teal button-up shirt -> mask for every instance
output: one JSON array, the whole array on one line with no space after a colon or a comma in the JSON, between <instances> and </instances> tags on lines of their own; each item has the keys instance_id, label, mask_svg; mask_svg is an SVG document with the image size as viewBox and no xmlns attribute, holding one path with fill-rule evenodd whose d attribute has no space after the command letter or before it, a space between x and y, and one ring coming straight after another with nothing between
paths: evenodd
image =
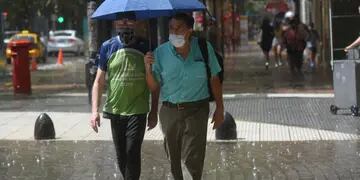
<instances>
[{"instance_id":1,"label":"teal button-up shirt","mask_svg":"<svg viewBox=\"0 0 360 180\"><path fill-rule=\"evenodd\" d=\"M192 102L204 99L209 97L207 76L204 59L202 56L198 43L198 38L192 37L190 52L187 58L185 59L179 54L176 51L175 47L169 42L167 42L159 46L154 52L155 62L152 67L156 80L160 83L160 97L161 101L168 101L172 103L177 103ZM215 53L210 43L207 43L208 48L209 64L212 76L216 76L221 70L221 68L217 61Z\"/></svg>"}]
</instances>

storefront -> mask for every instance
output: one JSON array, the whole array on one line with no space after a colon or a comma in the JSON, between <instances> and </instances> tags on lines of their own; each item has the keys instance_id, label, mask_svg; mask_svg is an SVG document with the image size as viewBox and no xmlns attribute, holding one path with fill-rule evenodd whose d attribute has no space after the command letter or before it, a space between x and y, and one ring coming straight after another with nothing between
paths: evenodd
<instances>
[{"instance_id":1,"label":"storefront","mask_svg":"<svg viewBox=\"0 0 360 180\"><path fill-rule=\"evenodd\" d=\"M344 50L345 47L350 44L359 36L360 28L359 24L360 20L360 16L358 8L360 5L360 0L332 0L330 6L330 26L329 32L330 30L331 46L331 60L345 59L346 57Z\"/></svg>"}]
</instances>

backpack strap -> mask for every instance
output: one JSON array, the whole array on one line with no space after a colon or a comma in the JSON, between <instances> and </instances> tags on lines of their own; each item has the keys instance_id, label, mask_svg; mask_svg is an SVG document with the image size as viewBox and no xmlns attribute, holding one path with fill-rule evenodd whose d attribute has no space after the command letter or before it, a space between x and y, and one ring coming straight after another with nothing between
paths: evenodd
<instances>
[{"instance_id":1,"label":"backpack strap","mask_svg":"<svg viewBox=\"0 0 360 180\"><path fill-rule=\"evenodd\" d=\"M210 80L211 82L211 71L209 65L209 59L208 52L207 43L206 39L202 38L198 38L198 42L201 53L204 59L204 61L206 69L207 76L208 82L208 88L210 96L210 99L212 99L211 83Z\"/></svg>"},{"instance_id":2,"label":"backpack strap","mask_svg":"<svg viewBox=\"0 0 360 180\"><path fill-rule=\"evenodd\" d=\"M212 77L211 76L211 74L209 66L209 60L208 51L206 39L202 38L198 38L198 42L201 53L204 59L204 62L206 66L206 69L208 78Z\"/></svg>"}]
</instances>

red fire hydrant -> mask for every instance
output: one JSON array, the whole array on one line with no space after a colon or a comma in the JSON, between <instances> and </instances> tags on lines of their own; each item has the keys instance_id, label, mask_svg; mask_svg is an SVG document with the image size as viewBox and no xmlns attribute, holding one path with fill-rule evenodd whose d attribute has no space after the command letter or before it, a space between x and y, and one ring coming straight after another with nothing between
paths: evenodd
<instances>
[{"instance_id":1,"label":"red fire hydrant","mask_svg":"<svg viewBox=\"0 0 360 180\"><path fill-rule=\"evenodd\" d=\"M17 94L17 93L26 94L31 94L31 80L29 66L30 59L29 54L29 49L31 44L29 41L25 40L20 40L16 41L12 41L8 44L11 50L12 63L13 65L12 77L14 93Z\"/></svg>"}]
</instances>

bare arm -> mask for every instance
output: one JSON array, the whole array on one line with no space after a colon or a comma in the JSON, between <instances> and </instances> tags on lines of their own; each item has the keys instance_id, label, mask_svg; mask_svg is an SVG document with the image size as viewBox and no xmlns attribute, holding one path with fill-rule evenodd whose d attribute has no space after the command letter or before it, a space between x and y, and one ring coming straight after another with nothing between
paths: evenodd
<instances>
[{"instance_id":1,"label":"bare arm","mask_svg":"<svg viewBox=\"0 0 360 180\"><path fill-rule=\"evenodd\" d=\"M160 89L158 83L154 77L153 73L152 72L152 65L155 61L154 60L153 54L150 52L149 52L144 56L144 60L146 75L146 80L149 90L150 88L151 94L151 109L148 118L148 130L150 130L157 126L158 119L158 115L157 117L158 111L158 106Z\"/></svg>"},{"instance_id":2,"label":"bare arm","mask_svg":"<svg viewBox=\"0 0 360 180\"><path fill-rule=\"evenodd\" d=\"M151 96L151 110L149 111L153 111L157 112L158 110L159 94L160 91L158 87L156 90L152 91Z\"/></svg>"},{"instance_id":3,"label":"bare arm","mask_svg":"<svg viewBox=\"0 0 360 180\"><path fill-rule=\"evenodd\" d=\"M220 82L220 80L218 76L214 76L211 80L211 88L214 98L216 105L216 109L214 113L212 122L214 123L213 129L215 129L217 128L223 123L224 119L224 108L223 101L222 86Z\"/></svg>"},{"instance_id":4,"label":"bare arm","mask_svg":"<svg viewBox=\"0 0 360 180\"><path fill-rule=\"evenodd\" d=\"M348 50L357 46L360 45L360 37L358 37L354 42L345 48L345 51L349 51Z\"/></svg>"},{"instance_id":5,"label":"bare arm","mask_svg":"<svg viewBox=\"0 0 360 180\"><path fill-rule=\"evenodd\" d=\"M153 55L151 52L149 52L145 55L144 59L146 74L146 81L149 88L152 93L158 90L159 89L159 85L154 76L152 72L152 68L151 65L155 63Z\"/></svg>"},{"instance_id":6,"label":"bare arm","mask_svg":"<svg viewBox=\"0 0 360 180\"><path fill-rule=\"evenodd\" d=\"M93 86L92 91L92 108L91 125L95 132L98 132L98 127L100 127L100 123L99 108L101 100L102 94L104 88L105 82L105 71L102 71L100 68L99 70L98 68L97 73Z\"/></svg>"},{"instance_id":7,"label":"bare arm","mask_svg":"<svg viewBox=\"0 0 360 180\"><path fill-rule=\"evenodd\" d=\"M158 118L158 110L159 94L159 89L156 90L151 92L151 109L148 118L148 130L150 130L157 126Z\"/></svg>"}]
</instances>

